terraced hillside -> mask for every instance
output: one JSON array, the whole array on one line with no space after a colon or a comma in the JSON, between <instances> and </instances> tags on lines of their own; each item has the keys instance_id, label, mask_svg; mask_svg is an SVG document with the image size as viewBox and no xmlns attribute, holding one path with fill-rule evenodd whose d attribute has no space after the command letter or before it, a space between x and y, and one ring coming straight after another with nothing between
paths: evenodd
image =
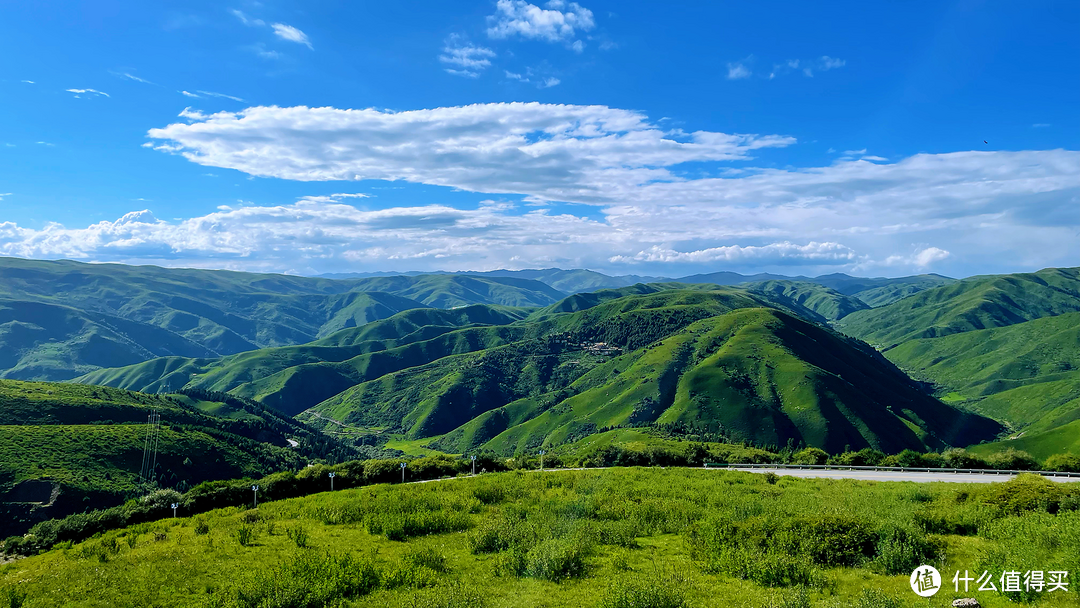
<instances>
[{"instance_id":1,"label":"terraced hillside","mask_svg":"<svg viewBox=\"0 0 1080 608\"><path fill-rule=\"evenodd\" d=\"M0 515L0 536L23 532L33 521L116 504L148 486L140 477L148 413L158 411L162 421L153 480L164 487L187 487L207 480L254 476L303 465L310 458L331 456L346 457L355 452L292 420L255 404L235 398L193 392L186 395L149 395L102 387L0 380Z\"/></svg>"},{"instance_id":2,"label":"terraced hillside","mask_svg":"<svg viewBox=\"0 0 1080 608\"><path fill-rule=\"evenodd\" d=\"M98 368L132 364L161 356L216 357L264 348L306 343L346 328L361 326L406 310L428 307L458 307L477 303L519 306L544 306L566 295L540 282L520 278L429 275L351 280L340 280L234 272L0 258L0 353L0 378L66 380Z\"/></svg>"}]
</instances>

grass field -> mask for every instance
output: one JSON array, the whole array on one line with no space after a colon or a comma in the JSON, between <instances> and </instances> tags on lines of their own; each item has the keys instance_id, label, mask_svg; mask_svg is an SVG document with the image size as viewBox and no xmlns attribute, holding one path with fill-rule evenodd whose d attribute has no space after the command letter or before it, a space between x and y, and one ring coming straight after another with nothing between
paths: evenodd
<instances>
[{"instance_id":1,"label":"grass field","mask_svg":"<svg viewBox=\"0 0 1080 608\"><path fill-rule=\"evenodd\" d=\"M256 607L375 606L430 607L575 606L621 608L733 606L755 608L948 606L954 597L973 596L988 608L1014 605L1013 600L1037 600L1041 608L1075 606L1080 599L1074 574L1071 591L1010 598L993 593L953 593L950 580L954 570L1080 570L1080 489L1031 477L1000 485L908 484L780 478L746 473L676 469L615 469L545 473L512 472L423 484L379 485L263 504L256 510L235 508L134 526L0 567L0 602L30 608L49 606L247 606ZM937 566L949 587L930 601L917 599L908 588L909 572L923 562Z\"/></svg>"}]
</instances>

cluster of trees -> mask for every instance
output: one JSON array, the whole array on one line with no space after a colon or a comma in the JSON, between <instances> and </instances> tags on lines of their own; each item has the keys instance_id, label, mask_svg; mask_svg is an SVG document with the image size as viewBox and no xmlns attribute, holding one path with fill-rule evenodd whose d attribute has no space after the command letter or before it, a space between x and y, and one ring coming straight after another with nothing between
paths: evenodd
<instances>
[{"instance_id":1,"label":"cluster of trees","mask_svg":"<svg viewBox=\"0 0 1080 608\"><path fill-rule=\"evenodd\" d=\"M911 450L905 450L897 454L887 455L871 448L831 455L820 449L811 447L796 452L781 451L776 462L788 464L897 467L924 468L985 469L1031 471L1080 472L1080 456L1069 454L1056 454L1041 462L1026 452L1013 449L995 453L983 457L964 449L956 448L939 453L934 452L922 453Z\"/></svg>"}]
</instances>

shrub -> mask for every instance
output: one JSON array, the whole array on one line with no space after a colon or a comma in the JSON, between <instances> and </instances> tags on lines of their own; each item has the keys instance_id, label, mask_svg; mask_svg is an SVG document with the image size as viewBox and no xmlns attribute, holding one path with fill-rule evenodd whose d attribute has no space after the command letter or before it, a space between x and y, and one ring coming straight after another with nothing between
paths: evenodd
<instances>
[{"instance_id":1,"label":"shrub","mask_svg":"<svg viewBox=\"0 0 1080 608\"><path fill-rule=\"evenodd\" d=\"M1007 482L991 485L981 491L982 502L999 507L1005 514L1018 514L1031 511L1044 511L1056 514L1064 502L1071 506L1070 495L1076 491L1035 474L1022 474Z\"/></svg>"},{"instance_id":2,"label":"shrub","mask_svg":"<svg viewBox=\"0 0 1080 608\"><path fill-rule=\"evenodd\" d=\"M827 463L829 456L825 451L818 448L808 447L792 455L791 463L799 465L823 465Z\"/></svg>"},{"instance_id":3,"label":"shrub","mask_svg":"<svg viewBox=\"0 0 1080 608\"><path fill-rule=\"evenodd\" d=\"M24 605L27 598L27 594L20 592L15 586L4 586L0 588L0 608L20 608Z\"/></svg>"},{"instance_id":4,"label":"shrub","mask_svg":"<svg viewBox=\"0 0 1080 608\"><path fill-rule=\"evenodd\" d=\"M530 550L525 557L525 567L521 575L556 582L569 578L577 578L583 576L586 572L586 559L591 553L591 546L582 538L555 538L542 541Z\"/></svg>"},{"instance_id":5,"label":"shrub","mask_svg":"<svg viewBox=\"0 0 1080 608\"><path fill-rule=\"evenodd\" d=\"M436 572L444 573L449 571L445 556L432 547L410 547L403 556L403 560L405 563L423 567L430 569Z\"/></svg>"},{"instance_id":6,"label":"shrub","mask_svg":"<svg viewBox=\"0 0 1080 608\"><path fill-rule=\"evenodd\" d=\"M763 608L810 608L811 604L805 587L799 586L792 590L780 594L768 603L763 606Z\"/></svg>"},{"instance_id":7,"label":"shrub","mask_svg":"<svg viewBox=\"0 0 1080 608\"><path fill-rule=\"evenodd\" d=\"M171 504L181 502L183 496L177 491L170 489L160 489L152 492L141 498L140 502L144 505L152 509L165 509L169 508Z\"/></svg>"},{"instance_id":8,"label":"shrub","mask_svg":"<svg viewBox=\"0 0 1080 608\"><path fill-rule=\"evenodd\" d=\"M243 523L248 524L254 524L258 523L262 521L262 517L260 513L257 509L252 509L246 511L241 514L240 519Z\"/></svg>"},{"instance_id":9,"label":"shrub","mask_svg":"<svg viewBox=\"0 0 1080 608\"><path fill-rule=\"evenodd\" d=\"M1039 464L1036 459L1026 452L1010 448L1005 451L993 454L987 457L986 462L992 468L996 469L1013 470L1030 471L1039 469Z\"/></svg>"},{"instance_id":10,"label":"shrub","mask_svg":"<svg viewBox=\"0 0 1080 608\"><path fill-rule=\"evenodd\" d=\"M1075 472L1080 473L1080 456L1073 454L1056 454L1049 457L1043 465L1043 469L1047 471L1064 472Z\"/></svg>"},{"instance_id":11,"label":"shrub","mask_svg":"<svg viewBox=\"0 0 1080 608\"><path fill-rule=\"evenodd\" d=\"M195 523L194 530L195 534L200 535L204 535L209 533L210 529L209 523L203 518L198 518Z\"/></svg>"},{"instance_id":12,"label":"shrub","mask_svg":"<svg viewBox=\"0 0 1080 608\"><path fill-rule=\"evenodd\" d=\"M781 477L774 472L770 471L765 474L764 478L767 483L771 485L775 485Z\"/></svg>"},{"instance_id":13,"label":"shrub","mask_svg":"<svg viewBox=\"0 0 1080 608\"><path fill-rule=\"evenodd\" d=\"M376 589L380 582L380 573L370 560L310 552L301 552L276 567L257 571L253 577L239 587L231 591L231 605L240 608L318 608L344 600L366 595Z\"/></svg>"},{"instance_id":14,"label":"shrub","mask_svg":"<svg viewBox=\"0 0 1080 608\"><path fill-rule=\"evenodd\" d=\"M865 448L856 452L846 452L829 458L828 464L847 466L877 466L885 456L885 454L871 448Z\"/></svg>"},{"instance_id":15,"label":"shrub","mask_svg":"<svg viewBox=\"0 0 1080 608\"><path fill-rule=\"evenodd\" d=\"M255 543L256 536L256 532L254 528L244 524L243 524L235 531L235 536L240 545L246 547L250 546Z\"/></svg>"},{"instance_id":16,"label":"shrub","mask_svg":"<svg viewBox=\"0 0 1080 608\"><path fill-rule=\"evenodd\" d=\"M876 554L875 563L876 568L888 575L908 574L921 564L932 563L937 560L941 551L941 546L929 540L924 534L913 529L894 525L889 525L878 531L876 540L875 549Z\"/></svg>"},{"instance_id":17,"label":"shrub","mask_svg":"<svg viewBox=\"0 0 1080 608\"><path fill-rule=\"evenodd\" d=\"M286 536L299 548L304 548L308 546L309 540L309 536L307 530L303 527L298 525L294 527L286 527L285 532Z\"/></svg>"},{"instance_id":18,"label":"shrub","mask_svg":"<svg viewBox=\"0 0 1080 608\"><path fill-rule=\"evenodd\" d=\"M942 454L946 468L967 469L975 469L988 468L984 460L962 448L954 448L946 451Z\"/></svg>"},{"instance_id":19,"label":"shrub","mask_svg":"<svg viewBox=\"0 0 1080 608\"><path fill-rule=\"evenodd\" d=\"M687 590L690 584L689 580L670 573L669 575L646 578L637 578L619 577L606 591L598 605L598 608L687 608L689 604L686 598Z\"/></svg>"}]
</instances>

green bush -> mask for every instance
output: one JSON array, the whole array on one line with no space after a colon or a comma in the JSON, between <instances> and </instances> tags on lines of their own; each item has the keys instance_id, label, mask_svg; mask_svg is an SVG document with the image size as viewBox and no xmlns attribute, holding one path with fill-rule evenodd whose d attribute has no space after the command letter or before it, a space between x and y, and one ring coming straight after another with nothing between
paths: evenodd
<instances>
[{"instance_id":1,"label":"green bush","mask_svg":"<svg viewBox=\"0 0 1080 608\"><path fill-rule=\"evenodd\" d=\"M673 574L646 578L642 577L618 577L606 591L596 608L687 608L689 604L686 597L690 584L689 580Z\"/></svg>"},{"instance_id":2,"label":"green bush","mask_svg":"<svg viewBox=\"0 0 1080 608\"><path fill-rule=\"evenodd\" d=\"M286 536L299 548L306 548L309 543L309 536L307 531L303 526L297 525L298 526L286 527L285 532Z\"/></svg>"},{"instance_id":3,"label":"green bush","mask_svg":"<svg viewBox=\"0 0 1080 608\"><path fill-rule=\"evenodd\" d=\"M789 591L783 592L761 608L811 608L811 604L805 587L800 586Z\"/></svg>"},{"instance_id":4,"label":"green bush","mask_svg":"<svg viewBox=\"0 0 1080 608\"><path fill-rule=\"evenodd\" d=\"M27 598L26 594L21 592L14 586L6 586L0 587L0 608L20 608L24 605Z\"/></svg>"},{"instance_id":5,"label":"green bush","mask_svg":"<svg viewBox=\"0 0 1080 608\"><path fill-rule=\"evenodd\" d=\"M1043 465L1043 470L1047 471L1066 472L1075 472L1080 473L1080 456L1073 454L1056 454L1049 457Z\"/></svg>"},{"instance_id":6,"label":"green bush","mask_svg":"<svg viewBox=\"0 0 1080 608\"><path fill-rule=\"evenodd\" d=\"M920 565L937 561L942 549L941 545L933 542L923 533L911 528L891 524L878 531L875 546L876 557L874 561L876 568L888 575L908 574Z\"/></svg>"},{"instance_id":7,"label":"green bush","mask_svg":"<svg viewBox=\"0 0 1080 608\"><path fill-rule=\"evenodd\" d=\"M1056 514L1064 504L1069 510L1073 509L1075 498L1080 492L1071 487L1051 481L1036 474L1022 474L1005 483L993 484L983 490L980 497L982 502L996 507L1006 514L1016 514L1032 511L1043 511Z\"/></svg>"},{"instance_id":8,"label":"green bush","mask_svg":"<svg viewBox=\"0 0 1080 608\"><path fill-rule=\"evenodd\" d=\"M195 522L194 531L196 535L205 535L209 533L210 529L209 523L203 518L197 518Z\"/></svg>"},{"instance_id":9,"label":"green bush","mask_svg":"<svg viewBox=\"0 0 1080 608\"><path fill-rule=\"evenodd\" d=\"M436 572L445 573L449 571L449 567L446 561L446 557L432 547L426 546L424 547L409 547L403 557L403 561L408 564L427 568Z\"/></svg>"},{"instance_id":10,"label":"green bush","mask_svg":"<svg viewBox=\"0 0 1080 608\"><path fill-rule=\"evenodd\" d=\"M524 568L520 575L555 582L570 578L583 577L587 570L586 559L591 553L592 548L584 538L552 538L540 542L526 554Z\"/></svg>"},{"instance_id":11,"label":"green bush","mask_svg":"<svg viewBox=\"0 0 1080 608\"><path fill-rule=\"evenodd\" d=\"M222 604L231 608L321 608L329 604L366 595L375 590L380 584L380 573L371 561L358 559L348 555L338 556L313 552L301 552L276 567L258 571L247 581L237 588L230 591Z\"/></svg>"},{"instance_id":12,"label":"green bush","mask_svg":"<svg viewBox=\"0 0 1080 608\"><path fill-rule=\"evenodd\" d=\"M828 462L829 456L825 451L818 448L809 447L793 454L791 460L791 464L802 465L823 465Z\"/></svg>"},{"instance_id":13,"label":"green bush","mask_svg":"<svg viewBox=\"0 0 1080 608\"><path fill-rule=\"evenodd\" d=\"M255 542L257 534L255 528L242 523L242 525L235 531L235 537L240 545L246 547L251 546Z\"/></svg>"},{"instance_id":14,"label":"green bush","mask_svg":"<svg viewBox=\"0 0 1080 608\"><path fill-rule=\"evenodd\" d=\"M1040 466L1037 460L1026 452L1010 448L1007 450L989 455L986 459L987 464L994 469L1026 471L1038 470Z\"/></svg>"}]
</instances>

